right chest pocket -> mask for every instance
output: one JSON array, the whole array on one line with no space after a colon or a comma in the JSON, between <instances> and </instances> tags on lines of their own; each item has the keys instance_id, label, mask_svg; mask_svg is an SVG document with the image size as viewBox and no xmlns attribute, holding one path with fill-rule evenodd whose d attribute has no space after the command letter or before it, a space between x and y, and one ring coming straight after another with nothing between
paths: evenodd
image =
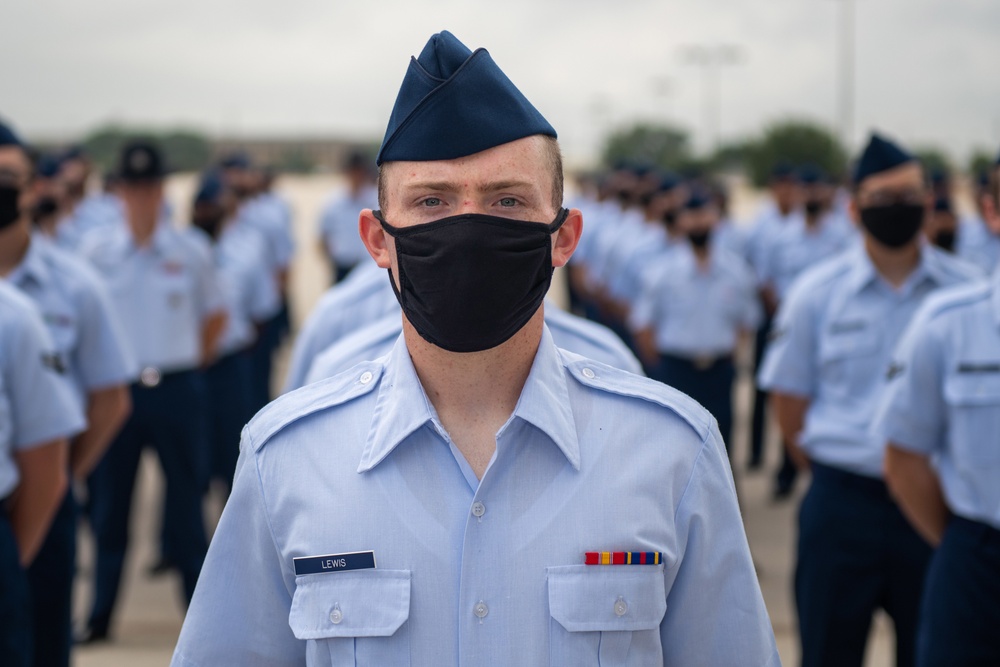
<instances>
[{"instance_id":1,"label":"right chest pocket","mask_svg":"<svg viewBox=\"0 0 1000 667\"><path fill-rule=\"evenodd\" d=\"M322 574L305 575L297 578L289 618L289 624L296 638L307 641L307 666L349 667L381 665L405 666L410 664L408 629L406 625L410 606L410 571L372 569Z\"/></svg>"},{"instance_id":2,"label":"right chest pocket","mask_svg":"<svg viewBox=\"0 0 1000 667\"><path fill-rule=\"evenodd\" d=\"M820 342L819 355L821 364L822 384L832 394L845 397L856 397L867 387L871 385L873 377L881 377L886 370L879 366L878 353L880 345L879 334L871 324L850 323L842 325L843 329L824 332Z\"/></svg>"},{"instance_id":3,"label":"right chest pocket","mask_svg":"<svg viewBox=\"0 0 1000 667\"><path fill-rule=\"evenodd\" d=\"M598 667L640 666L662 664L662 651L659 628L667 609L662 565L616 566L597 566L576 565L548 568L547 577L550 623L549 664L555 666Z\"/></svg>"},{"instance_id":4,"label":"right chest pocket","mask_svg":"<svg viewBox=\"0 0 1000 667\"><path fill-rule=\"evenodd\" d=\"M949 407L952 445L955 449L955 464L961 468L968 468L974 471L983 466L1000 466L1000 444L997 439L1000 432L1000 373L985 373L955 373L946 377L944 384L944 397Z\"/></svg>"}]
</instances>

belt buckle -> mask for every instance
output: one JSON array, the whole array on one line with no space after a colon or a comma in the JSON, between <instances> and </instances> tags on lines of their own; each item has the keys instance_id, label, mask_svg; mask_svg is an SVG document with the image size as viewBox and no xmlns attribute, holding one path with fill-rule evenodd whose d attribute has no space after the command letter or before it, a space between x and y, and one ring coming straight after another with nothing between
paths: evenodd
<instances>
[{"instance_id":1,"label":"belt buckle","mask_svg":"<svg viewBox=\"0 0 1000 667\"><path fill-rule=\"evenodd\" d=\"M713 366L716 360L716 357L708 356L697 356L692 361L694 368L699 371L703 371L707 370Z\"/></svg>"},{"instance_id":2,"label":"belt buckle","mask_svg":"<svg viewBox=\"0 0 1000 667\"><path fill-rule=\"evenodd\" d=\"M153 388L159 385L162 379L162 374L157 368L151 367L146 367L140 372L139 381L142 386L146 388Z\"/></svg>"}]
</instances>

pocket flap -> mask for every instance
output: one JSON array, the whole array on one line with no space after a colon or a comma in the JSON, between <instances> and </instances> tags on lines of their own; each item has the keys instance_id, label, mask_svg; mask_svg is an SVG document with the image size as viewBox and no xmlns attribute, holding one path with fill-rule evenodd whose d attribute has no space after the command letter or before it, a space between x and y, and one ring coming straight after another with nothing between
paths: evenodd
<instances>
[{"instance_id":1,"label":"pocket flap","mask_svg":"<svg viewBox=\"0 0 1000 667\"><path fill-rule=\"evenodd\" d=\"M289 618L289 624L295 637L301 640L341 637L372 637L393 635L408 618L410 602L410 571L372 569L325 574L311 574L297 578Z\"/></svg>"},{"instance_id":2,"label":"pocket flap","mask_svg":"<svg viewBox=\"0 0 1000 667\"><path fill-rule=\"evenodd\" d=\"M597 566L576 565L548 568L547 572L550 615L569 632L596 631L630 631L655 629L661 622L667 609L662 565L616 566Z\"/></svg>"},{"instance_id":3,"label":"pocket flap","mask_svg":"<svg viewBox=\"0 0 1000 667\"><path fill-rule=\"evenodd\" d=\"M944 389L944 397L948 404L960 406L990 405L1000 403L1000 372L959 372L950 374L945 378Z\"/></svg>"},{"instance_id":4,"label":"pocket flap","mask_svg":"<svg viewBox=\"0 0 1000 667\"><path fill-rule=\"evenodd\" d=\"M822 361L832 361L840 359L860 357L874 353L878 350L880 339L878 332L873 327L856 323L842 323L840 329L834 330L821 337L819 354Z\"/></svg>"}]
</instances>

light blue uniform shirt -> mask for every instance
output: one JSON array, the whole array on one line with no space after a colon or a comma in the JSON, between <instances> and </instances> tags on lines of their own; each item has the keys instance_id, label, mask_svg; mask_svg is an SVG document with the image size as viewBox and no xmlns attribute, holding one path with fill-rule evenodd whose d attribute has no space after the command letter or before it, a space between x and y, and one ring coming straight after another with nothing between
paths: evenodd
<instances>
[{"instance_id":1,"label":"light blue uniform shirt","mask_svg":"<svg viewBox=\"0 0 1000 667\"><path fill-rule=\"evenodd\" d=\"M137 247L128 228L123 226L105 233L88 236L79 251L97 268L108 286L111 298L140 368L153 367L166 373L194 369L201 362L202 326L207 316L224 310L225 305L211 258L211 249L195 235L161 222L157 226L150 243L143 247Z\"/></svg>"},{"instance_id":2,"label":"light blue uniform shirt","mask_svg":"<svg viewBox=\"0 0 1000 667\"><path fill-rule=\"evenodd\" d=\"M758 384L766 390L803 397L810 400L799 442L813 460L858 474L881 478L885 443L869 431L886 382L886 374L894 348L919 305L932 291L982 276L976 269L926 244L922 247L920 264L899 289L895 289L879 276L863 247L857 247L803 274L794 284L778 313L775 328L759 373Z\"/></svg>"},{"instance_id":3,"label":"light blue uniform shirt","mask_svg":"<svg viewBox=\"0 0 1000 667\"><path fill-rule=\"evenodd\" d=\"M977 266L987 274L992 273L1000 263L1000 236L990 231L982 220L977 218L963 220L959 226L956 251L961 258Z\"/></svg>"},{"instance_id":4,"label":"light blue uniform shirt","mask_svg":"<svg viewBox=\"0 0 1000 667\"><path fill-rule=\"evenodd\" d=\"M353 271L343 283L335 285L322 296L301 329L292 350L284 391L304 386L312 361L323 351L352 332L378 321L384 317L399 312L399 305L389 281L387 272L373 262L363 264Z\"/></svg>"},{"instance_id":5,"label":"light blue uniform shirt","mask_svg":"<svg viewBox=\"0 0 1000 667\"><path fill-rule=\"evenodd\" d=\"M92 233L98 233L105 228L125 224L125 213L120 198L108 193L101 193L88 196L80 202L67 218L61 221L56 228L55 243L60 247L70 251L76 251L82 243L85 236Z\"/></svg>"},{"instance_id":6,"label":"light blue uniform shirt","mask_svg":"<svg viewBox=\"0 0 1000 667\"><path fill-rule=\"evenodd\" d=\"M55 351L63 361L80 404L85 408L89 392L131 382L138 375L138 368L104 284L92 268L79 259L56 247L48 240L37 234L32 239L27 252L20 265L6 277L7 281L22 291L36 304L54 344Z\"/></svg>"},{"instance_id":7,"label":"light blue uniform shirt","mask_svg":"<svg viewBox=\"0 0 1000 667\"><path fill-rule=\"evenodd\" d=\"M632 373L643 374L640 362L614 332L601 325L568 313L551 304L546 304L544 313L545 321L557 346L579 355ZM376 359L388 353L402 332L402 315L397 312L359 330L328 347L313 360L304 384L310 384L333 376L362 362ZM298 388L289 386L286 391Z\"/></svg>"},{"instance_id":8,"label":"light blue uniform shirt","mask_svg":"<svg viewBox=\"0 0 1000 667\"><path fill-rule=\"evenodd\" d=\"M805 270L837 255L858 239L856 233L839 218L832 214L825 214L814 227L810 228L802 216L796 216L782 225L773 226L767 241L759 250L758 278L761 283L771 285L779 299L783 299L795 278Z\"/></svg>"},{"instance_id":9,"label":"light blue uniform shirt","mask_svg":"<svg viewBox=\"0 0 1000 667\"><path fill-rule=\"evenodd\" d=\"M1000 528L1000 377L1000 275L998 271L991 280L945 290L930 297L914 318L896 353L889 383L874 429L882 441L892 442L902 448L933 457L948 506L957 515Z\"/></svg>"},{"instance_id":10,"label":"light blue uniform shirt","mask_svg":"<svg viewBox=\"0 0 1000 667\"><path fill-rule=\"evenodd\" d=\"M783 216L774 201L769 201L764 206L753 223L747 231L743 246L746 260L758 275L765 261L764 256L773 238L778 234L788 225L797 222L803 222L803 214L801 210L793 210Z\"/></svg>"},{"instance_id":11,"label":"light blue uniform shirt","mask_svg":"<svg viewBox=\"0 0 1000 667\"><path fill-rule=\"evenodd\" d=\"M654 665L779 665L779 660L745 537L729 465L713 418L692 400L661 384L558 350L546 330L514 413L497 434L496 453L480 482L445 431L419 381L402 338L388 356L277 399L245 427L233 490L212 543L172 661L176 667L212 665L470 665ZM378 569L295 575L293 558L373 550ZM585 551L662 551L661 565L586 566Z\"/></svg>"},{"instance_id":12,"label":"light blue uniform shirt","mask_svg":"<svg viewBox=\"0 0 1000 667\"><path fill-rule=\"evenodd\" d=\"M295 250L290 221L281 207L275 205L271 195L260 195L243 203L237 213L237 224L253 228L264 236L269 254L269 261L274 273L286 270L290 264Z\"/></svg>"},{"instance_id":13,"label":"light blue uniform shirt","mask_svg":"<svg viewBox=\"0 0 1000 667\"><path fill-rule=\"evenodd\" d=\"M14 458L15 452L25 451L60 438L68 438L84 430L85 422L83 413L68 384L57 372L59 365L49 336L34 305L14 288L0 281L0 499L7 497L15 490L20 480L19 471Z\"/></svg>"},{"instance_id":14,"label":"light blue uniform shirt","mask_svg":"<svg viewBox=\"0 0 1000 667\"><path fill-rule=\"evenodd\" d=\"M651 327L658 351L687 358L730 355L735 348L740 331L750 331L757 327L762 316L752 271L739 257L721 248L710 250L708 266L704 269L700 267L690 246L686 244L673 252L668 260L648 275L634 309L630 314L630 327L637 331Z\"/></svg>"},{"instance_id":15,"label":"light blue uniform shirt","mask_svg":"<svg viewBox=\"0 0 1000 667\"><path fill-rule=\"evenodd\" d=\"M225 300L227 315L226 324L218 343L219 354L224 355L247 349L256 339L256 324L264 322L280 309L280 297L274 275L260 268L266 266L268 254L263 236L248 228L228 225L222 231L213 248L213 252L219 283Z\"/></svg>"},{"instance_id":16,"label":"light blue uniform shirt","mask_svg":"<svg viewBox=\"0 0 1000 667\"><path fill-rule=\"evenodd\" d=\"M362 189L356 196L346 188L333 194L325 203L320 214L318 233L333 261L337 266L346 267L353 266L359 263L372 260L359 234L359 218L361 210L368 208L378 209L377 189L370 186Z\"/></svg>"}]
</instances>

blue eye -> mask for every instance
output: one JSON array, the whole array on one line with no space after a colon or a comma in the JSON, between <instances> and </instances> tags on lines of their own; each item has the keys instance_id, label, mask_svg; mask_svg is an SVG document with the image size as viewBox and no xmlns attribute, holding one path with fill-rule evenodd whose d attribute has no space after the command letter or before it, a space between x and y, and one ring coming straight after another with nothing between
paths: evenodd
<instances>
[{"instance_id":1,"label":"blue eye","mask_svg":"<svg viewBox=\"0 0 1000 667\"><path fill-rule=\"evenodd\" d=\"M422 201L422 204L427 207L437 206L441 204L441 200L438 198L430 197Z\"/></svg>"},{"instance_id":2,"label":"blue eye","mask_svg":"<svg viewBox=\"0 0 1000 667\"><path fill-rule=\"evenodd\" d=\"M503 207L512 207L517 205L517 200L511 197L507 197L501 199L499 203Z\"/></svg>"}]
</instances>

